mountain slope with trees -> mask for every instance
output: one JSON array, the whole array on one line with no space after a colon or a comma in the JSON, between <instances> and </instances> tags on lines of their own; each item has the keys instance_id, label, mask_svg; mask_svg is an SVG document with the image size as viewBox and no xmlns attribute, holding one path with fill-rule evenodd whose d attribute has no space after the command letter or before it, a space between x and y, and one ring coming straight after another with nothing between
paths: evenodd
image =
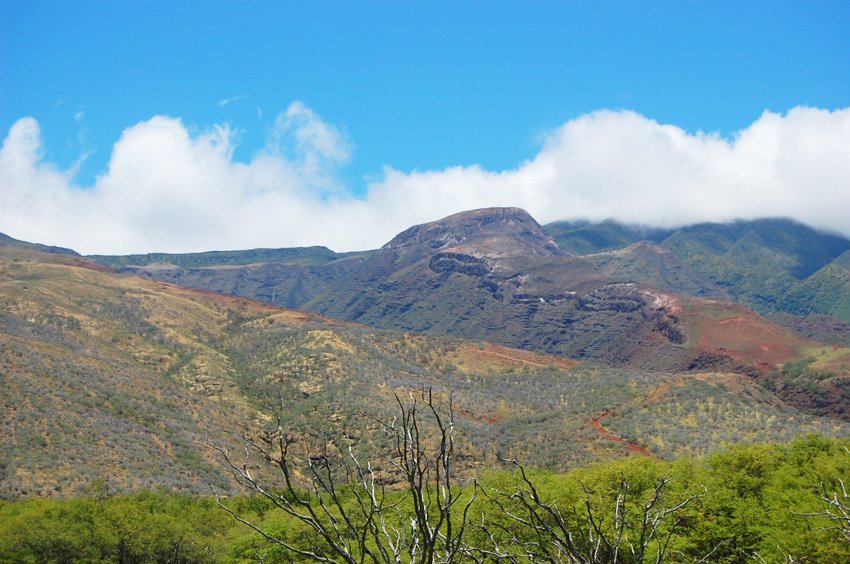
<instances>
[{"instance_id":1,"label":"mountain slope with trees","mask_svg":"<svg viewBox=\"0 0 850 564\"><path fill-rule=\"evenodd\" d=\"M0 460L2 496L39 495L63 496L84 491L97 478L112 492L157 487L193 492L204 491L206 481L227 488L221 460L205 444L232 445L241 432L263 437L279 413L304 444L333 438L337 445L356 436L355 447L367 454L377 429L371 417L388 417L394 410L395 394L428 386L443 402L452 394L465 447L460 471L469 472L491 463L496 451L551 469L565 469L580 463L643 452L662 457L706 453L747 436L755 440L787 440L800 431L847 435L846 425L799 410L759 387L745 374L696 368L685 374L631 368L621 369L476 341L384 331L236 297L185 288L114 271L78 256L45 252L12 243L0 247L0 362L3 378ZM739 325L745 313L716 302L703 318L688 323L697 332L685 338L696 342L717 340L718 329L728 339L723 344L730 358L756 365L764 343L737 345L728 327ZM650 428L633 415L673 403L704 411L706 423L686 434L672 432L683 424L679 418L660 419ZM794 354L793 350L778 349L770 355ZM542 252L547 242L532 243ZM735 418L729 414L743 412L749 417Z\"/></svg>"},{"instance_id":2,"label":"mountain slope with trees","mask_svg":"<svg viewBox=\"0 0 850 564\"><path fill-rule=\"evenodd\" d=\"M762 219L718 224L707 223L666 230L623 225L611 221L594 224L558 222L543 227L565 249L574 249L577 254L594 256L596 260L616 264L616 258L640 241L649 241L674 254L682 264L670 267L675 271L687 267L697 274L704 285L701 290L698 284L685 285L671 281L659 287L695 295L723 295L747 305L761 313L783 312L797 315L828 314L850 321L850 299L846 291L847 253L850 249L850 240L839 235L820 232L788 219ZM622 274L633 276L636 281L652 284L660 281L654 261L650 259L642 262L634 260Z\"/></svg>"}]
</instances>

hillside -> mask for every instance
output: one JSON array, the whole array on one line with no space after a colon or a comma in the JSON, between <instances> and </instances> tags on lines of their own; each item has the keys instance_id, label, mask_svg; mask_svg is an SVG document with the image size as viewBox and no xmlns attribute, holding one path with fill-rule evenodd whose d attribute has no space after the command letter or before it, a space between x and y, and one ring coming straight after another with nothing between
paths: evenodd
<instances>
[{"instance_id":1,"label":"hillside","mask_svg":"<svg viewBox=\"0 0 850 564\"><path fill-rule=\"evenodd\" d=\"M611 277L633 282L638 282L667 291L690 295L731 299L730 294L722 287L681 260L674 252L660 244L644 241L640 241L618 249L589 254L583 256Z\"/></svg>"},{"instance_id":2,"label":"hillside","mask_svg":"<svg viewBox=\"0 0 850 564\"><path fill-rule=\"evenodd\" d=\"M652 298L638 286L619 283L586 260L561 251L526 212L517 209L490 209L460 214L405 231L367 258L365 262L331 290L312 299L305 307L328 315L388 329L456 335L472 339L485 339L511 346L618 365L629 365L634 349L652 342L652 346L669 349L670 338L652 329L646 318L654 314L664 316L664 312L650 311ZM674 364L682 362L679 358L669 360Z\"/></svg>"},{"instance_id":3,"label":"hillside","mask_svg":"<svg viewBox=\"0 0 850 564\"><path fill-rule=\"evenodd\" d=\"M0 248L5 247L14 247L20 249L28 249L47 253L64 254L77 256L81 256L78 253L70 249L55 246L51 246L23 241L13 238L3 233L0 233Z\"/></svg>"},{"instance_id":4,"label":"hillside","mask_svg":"<svg viewBox=\"0 0 850 564\"><path fill-rule=\"evenodd\" d=\"M833 261L818 270L796 285L782 297L781 305L783 310L802 315L817 313L825 313L850 322L850 251L846 251Z\"/></svg>"},{"instance_id":5,"label":"hillside","mask_svg":"<svg viewBox=\"0 0 850 564\"><path fill-rule=\"evenodd\" d=\"M381 331L235 297L187 289L114 271L74 255L44 253L25 246L7 245L0 248L0 363L3 379L0 449L0 496L65 495L85 490L96 477L105 480L112 491L159 487L198 492L210 481L226 489L228 482L217 457L204 444L232 445L240 433L262 434L281 401L283 421L305 447L318 440L354 441L355 448L373 453L374 418L393 414L393 394L427 386L445 400L451 390L459 432L464 436L463 471L472 471L501 451L531 464L562 469L584 462L638 453L662 457L710 451L746 437L755 440L786 440L799 431L847 435L847 425L803 413L753 383L746 375L699 369L687 374L612 368L474 341ZM635 414L687 408L703 414L704 423L683 435L678 418L658 420L651 428L635 419ZM547 240L532 238L530 244L543 251ZM777 349L769 360L777 361L785 353ZM704 323L699 340L712 333Z\"/></svg>"},{"instance_id":6,"label":"hillside","mask_svg":"<svg viewBox=\"0 0 850 564\"><path fill-rule=\"evenodd\" d=\"M723 295L747 305L763 314L782 312L797 315L828 314L850 322L850 295L847 291L847 253L850 249L850 239L836 235L820 232L788 219L762 219L718 224L706 223L668 230L653 229L624 225L610 221L593 224L558 222L543 227L561 246L578 254L609 261L608 271L625 266L621 273L632 275L636 281L694 295ZM666 266L664 272L688 270L688 276L684 281L666 279L658 273L657 258L650 256L634 257L627 266L613 258L623 254L635 255L630 251L639 241L648 241L677 256L679 264Z\"/></svg>"},{"instance_id":7,"label":"hillside","mask_svg":"<svg viewBox=\"0 0 850 564\"><path fill-rule=\"evenodd\" d=\"M563 250L576 255L586 255L611 250L620 249L641 241L661 242L672 234L672 230L652 228L641 226L624 224L611 220L595 223L587 221L558 221L543 226L543 230L554 239Z\"/></svg>"}]
</instances>

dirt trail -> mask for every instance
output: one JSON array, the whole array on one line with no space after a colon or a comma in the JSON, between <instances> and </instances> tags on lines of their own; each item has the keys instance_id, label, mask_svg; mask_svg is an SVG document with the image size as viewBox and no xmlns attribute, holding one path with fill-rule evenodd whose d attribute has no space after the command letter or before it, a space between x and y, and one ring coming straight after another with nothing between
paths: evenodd
<instances>
[{"instance_id":1,"label":"dirt trail","mask_svg":"<svg viewBox=\"0 0 850 564\"><path fill-rule=\"evenodd\" d=\"M629 451L648 457L654 457L651 451L612 432L602 425L601 420L611 414L610 410L605 410L591 420L590 425L600 436L601 438L626 445Z\"/></svg>"},{"instance_id":2,"label":"dirt trail","mask_svg":"<svg viewBox=\"0 0 850 564\"><path fill-rule=\"evenodd\" d=\"M461 416L469 420L481 422L485 422L492 425L499 422L501 418L486 414L482 415L476 414L470 411L454 406L454 411Z\"/></svg>"}]
</instances>

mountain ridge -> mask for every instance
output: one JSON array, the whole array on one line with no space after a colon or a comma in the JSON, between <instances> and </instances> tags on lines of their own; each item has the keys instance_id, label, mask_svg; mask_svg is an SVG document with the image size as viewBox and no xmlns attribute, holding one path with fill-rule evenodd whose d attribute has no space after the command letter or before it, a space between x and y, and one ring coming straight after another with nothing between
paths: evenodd
<instances>
[{"instance_id":1,"label":"mountain ridge","mask_svg":"<svg viewBox=\"0 0 850 564\"><path fill-rule=\"evenodd\" d=\"M657 360L673 371L695 363L677 342L676 317L654 308L646 290L738 301L762 307L769 299L780 305L783 293L793 296L794 274L806 260L806 272L828 259L850 241L819 233L788 220L764 220L726 224L701 224L672 231L623 225L615 222L541 225L520 208L488 208L460 213L407 229L379 249L345 257L324 253L321 264L291 264L282 261L224 267L216 264L187 268L126 264L119 269L186 285L261 299L288 307L302 308L387 329L430 332L490 340L517 347L628 365L641 346L660 346L669 350ZM842 313L841 305L807 307L798 303L786 308L805 313ZM801 241L824 243L812 258L800 259L806 247ZM751 264L759 266L750 279L740 273ZM748 252L755 252L762 259L747 261ZM790 259L776 249L797 252ZM771 313L767 307L755 308L762 313ZM594 240L603 248L591 248ZM787 229L792 235L775 233Z\"/></svg>"}]
</instances>

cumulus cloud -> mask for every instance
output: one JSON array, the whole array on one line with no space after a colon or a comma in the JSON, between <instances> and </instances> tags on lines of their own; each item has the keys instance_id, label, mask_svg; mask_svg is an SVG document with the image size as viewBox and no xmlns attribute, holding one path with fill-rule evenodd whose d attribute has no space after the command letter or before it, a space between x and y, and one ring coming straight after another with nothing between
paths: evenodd
<instances>
[{"instance_id":1,"label":"cumulus cloud","mask_svg":"<svg viewBox=\"0 0 850 564\"><path fill-rule=\"evenodd\" d=\"M352 157L353 145L346 135L297 101L276 118L265 147L246 163L233 160L234 133L225 125L193 135L179 119L159 116L126 129L114 147L108 168L91 187L74 186L71 173L43 161L39 126L33 118L22 118L11 128L0 150L0 231L21 239L68 246L86 253L116 253L276 247L322 244L339 251L376 248L407 227L464 210L492 206L522 206L542 223L563 219L610 219L650 225L674 226L697 222L787 216L815 226L850 234L850 109L831 111L801 107L782 115L769 112L728 140L715 134L694 133L626 111L601 111L579 117L548 133L538 155L510 170L490 171L477 166L408 172L387 167L381 180L369 186L365 196L355 197L339 182L338 170Z\"/></svg>"}]
</instances>

